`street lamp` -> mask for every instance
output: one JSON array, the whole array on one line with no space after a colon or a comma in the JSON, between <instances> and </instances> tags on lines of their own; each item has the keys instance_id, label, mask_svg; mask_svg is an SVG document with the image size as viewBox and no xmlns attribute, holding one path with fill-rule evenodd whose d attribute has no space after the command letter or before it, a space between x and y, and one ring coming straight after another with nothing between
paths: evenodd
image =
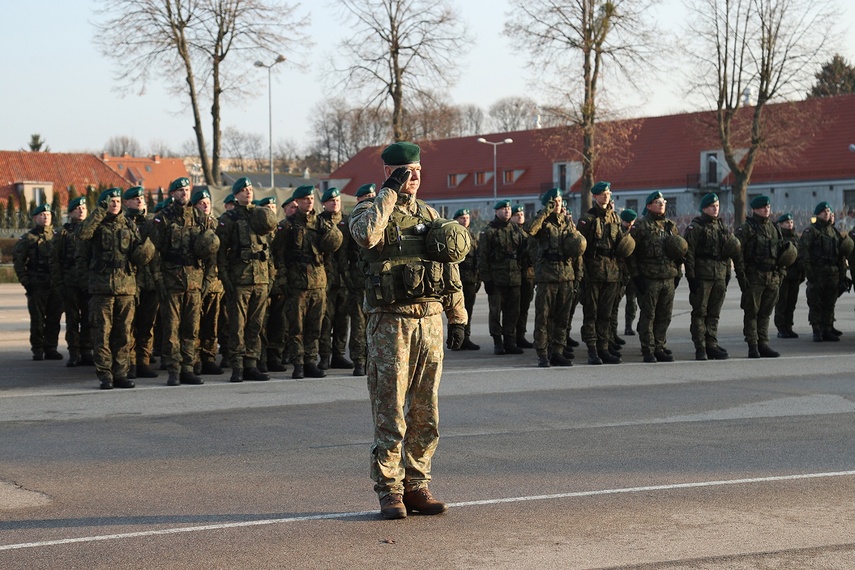
<instances>
[{"instance_id":1,"label":"street lamp","mask_svg":"<svg viewBox=\"0 0 855 570\"><path fill-rule=\"evenodd\" d=\"M259 68L264 67L268 69L269 121L269 156L270 178L270 188L274 188L273 146L272 148L273 141L272 104L272 84L271 73L272 67L279 63L284 62L286 58L282 55L278 55L275 61L271 64L267 65L260 61L255 61L254 66Z\"/></svg>"},{"instance_id":2,"label":"street lamp","mask_svg":"<svg viewBox=\"0 0 855 570\"><path fill-rule=\"evenodd\" d=\"M488 141L483 137L476 139L476 142L492 145L493 149L493 195L495 201L497 198L497 164L496 160L497 154L496 150L499 145L513 143L512 138L507 138L502 141L496 142Z\"/></svg>"}]
</instances>

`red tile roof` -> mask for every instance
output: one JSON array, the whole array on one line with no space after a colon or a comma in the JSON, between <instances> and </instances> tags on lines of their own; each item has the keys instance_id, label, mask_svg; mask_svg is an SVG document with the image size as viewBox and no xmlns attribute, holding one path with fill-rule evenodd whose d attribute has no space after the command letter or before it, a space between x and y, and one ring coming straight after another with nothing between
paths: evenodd
<instances>
[{"instance_id":1,"label":"red tile roof","mask_svg":"<svg viewBox=\"0 0 855 570\"><path fill-rule=\"evenodd\" d=\"M187 170L182 159L178 158L164 158L156 155L149 157L133 157L126 155L119 157L103 153L100 158L104 163L125 179L127 186L141 186L147 191L155 192L160 188L167 190L172 181L181 177L189 177Z\"/></svg>"},{"instance_id":2,"label":"red tile roof","mask_svg":"<svg viewBox=\"0 0 855 570\"><path fill-rule=\"evenodd\" d=\"M623 133L623 144L612 144L611 150L602 150L596 179L610 181L614 190L685 189L692 176L699 176L702 153L721 149L715 131L709 127L714 118L712 113L704 112L601 123L598 131L604 135L608 131ZM766 106L766 120L788 123L786 141L798 141L804 146L775 159L776 152L760 153L751 178L752 183L845 179L855 178L855 155L848 150L848 145L855 142L855 94L837 97ZM554 163L579 161L579 155L572 149L581 148L579 132L555 129L540 129L487 135L488 140L497 141L512 137L514 143L497 146L498 196L538 195L553 184ZM424 174L419 197L429 200L464 198L492 198L493 184L491 179L480 185L475 184L475 172L493 173L493 150L490 145L477 143L476 136L421 142ZM352 193L365 182L383 182L380 156L383 147L370 147L363 150L330 175L345 193ZM511 169L524 171L514 184L503 184L502 171ZM466 174L465 178L455 189L448 186L448 174ZM742 111L742 120L748 118L753 108ZM576 193L581 189L578 180L570 189ZM553 142L560 137L561 145Z\"/></svg>"}]
</instances>

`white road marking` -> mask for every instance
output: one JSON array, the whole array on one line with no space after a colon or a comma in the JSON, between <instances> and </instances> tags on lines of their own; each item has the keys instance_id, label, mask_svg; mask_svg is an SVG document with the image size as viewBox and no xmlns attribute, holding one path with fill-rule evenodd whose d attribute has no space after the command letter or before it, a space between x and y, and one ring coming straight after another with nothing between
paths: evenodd
<instances>
[{"instance_id":1,"label":"white road marking","mask_svg":"<svg viewBox=\"0 0 855 570\"><path fill-rule=\"evenodd\" d=\"M586 491L541 495L536 495L449 503L449 507L455 508L534 501L649 492L712 487L839 477L855 476L855 470L847 471L801 474L672 484ZM310 521L317 520L344 519L376 515L377 510L369 511L337 513L257 520L250 521L133 532L14 544L0 545L0 551L124 539L206 531Z\"/></svg>"}]
</instances>

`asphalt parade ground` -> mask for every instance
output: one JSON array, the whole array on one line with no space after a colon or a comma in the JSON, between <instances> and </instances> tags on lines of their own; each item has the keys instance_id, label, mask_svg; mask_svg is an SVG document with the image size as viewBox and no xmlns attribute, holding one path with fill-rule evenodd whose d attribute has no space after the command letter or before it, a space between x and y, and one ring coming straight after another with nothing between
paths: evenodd
<instances>
[{"instance_id":1,"label":"asphalt parade ground","mask_svg":"<svg viewBox=\"0 0 855 570\"><path fill-rule=\"evenodd\" d=\"M434 462L432 492L451 506L446 515L382 521L367 470L371 423L365 380L335 369L324 379L291 380L290 369L266 382L228 383L228 376L206 376L203 386L166 387L164 377L137 380L137 389L100 391L92 367L66 368L64 361L32 362L28 345L28 320L22 287L0 284L0 569L105 568L438 568L849 569L855 567L855 363L855 294L839 298L836 325L844 334L840 342L812 343L802 289L796 320L797 339L771 339L780 359L747 359L736 284L731 282L720 326L720 343L732 354L730 360L697 362L689 333L688 287L678 287L669 340L675 363L643 364L636 336L626 338L623 364L590 366L579 348L575 367L539 369L533 350L514 356L494 356L487 328L486 296L479 293L472 336L481 351L447 352L440 394L441 440ZM571 334L579 340L580 307Z\"/></svg>"}]
</instances>

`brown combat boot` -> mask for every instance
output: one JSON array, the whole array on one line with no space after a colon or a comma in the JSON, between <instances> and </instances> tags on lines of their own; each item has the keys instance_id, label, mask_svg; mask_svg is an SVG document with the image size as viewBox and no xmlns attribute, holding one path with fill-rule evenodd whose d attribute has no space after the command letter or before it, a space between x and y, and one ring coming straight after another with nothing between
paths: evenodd
<instances>
[{"instance_id":1,"label":"brown combat boot","mask_svg":"<svg viewBox=\"0 0 855 570\"><path fill-rule=\"evenodd\" d=\"M405 492L403 496L403 502L406 507L407 512L415 512L425 515L436 515L446 512L448 508L446 504L433 498L427 486L413 491Z\"/></svg>"},{"instance_id":2,"label":"brown combat boot","mask_svg":"<svg viewBox=\"0 0 855 570\"><path fill-rule=\"evenodd\" d=\"M380 511L382 516L386 519L399 519L406 518L407 514L407 510L404 505L401 494L390 494L380 498Z\"/></svg>"}]
</instances>

